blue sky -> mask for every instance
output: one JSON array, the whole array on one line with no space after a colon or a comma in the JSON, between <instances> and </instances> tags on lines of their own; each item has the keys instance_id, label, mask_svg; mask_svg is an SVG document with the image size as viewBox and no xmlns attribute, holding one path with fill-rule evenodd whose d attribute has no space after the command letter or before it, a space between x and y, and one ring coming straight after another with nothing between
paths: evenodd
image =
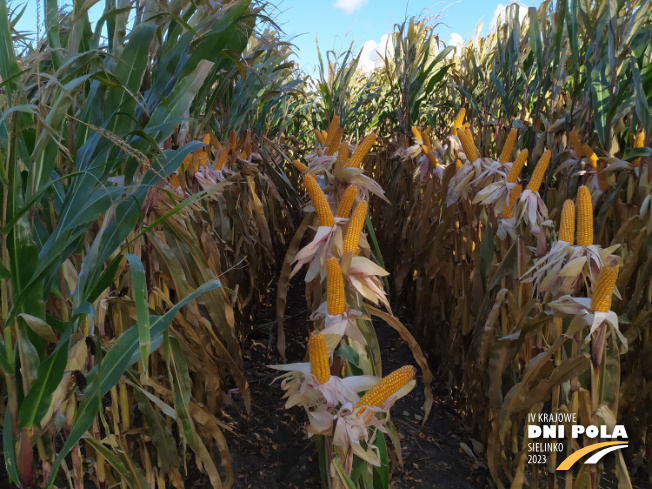
<instances>
[{"instance_id":1,"label":"blue sky","mask_svg":"<svg viewBox=\"0 0 652 489\"><path fill-rule=\"evenodd\" d=\"M498 13L504 11L510 0L455 0L435 2L431 0L282 0L278 5L276 20L287 34L294 36L293 42L299 50L298 54L301 67L311 75L318 62L315 37L318 36L320 49L324 57L326 51L332 49L339 52L346 49L353 40L356 49L360 49L367 43L363 57L366 61L373 61L375 51L386 44L382 40L382 36L392 31L395 24L401 22L407 17L423 15L430 16L439 15L438 21L443 23L436 28L441 40L447 43L454 39L468 40L474 35L478 24L484 22L482 34L487 34ZM518 2L526 7L540 5L541 0L527 0ZM523 7L521 15L525 12Z\"/></svg>"},{"instance_id":2,"label":"blue sky","mask_svg":"<svg viewBox=\"0 0 652 489\"><path fill-rule=\"evenodd\" d=\"M328 50L343 51L353 42L356 50L364 48L362 63L369 67L377 58L376 51L383 49L382 37L392 31L394 24L401 22L407 17L423 15L432 16L439 15L440 24L436 30L441 40L447 43L457 40L468 40L475 34L477 24L484 21L483 34L487 34L498 13L502 13L511 0L455 0L436 2L428 0L271 0L278 8L271 14L298 48L297 56L301 68L309 74L313 74L318 62L315 39L318 35L322 55ZM38 0L13 0L13 7L27 3L27 11L18 26L19 30L36 31L36 7ZM99 18L104 8L104 1L100 1L91 9L91 21ZM541 0L521 0L521 6L539 6ZM72 0L59 0L60 5L70 4Z\"/></svg>"}]
</instances>

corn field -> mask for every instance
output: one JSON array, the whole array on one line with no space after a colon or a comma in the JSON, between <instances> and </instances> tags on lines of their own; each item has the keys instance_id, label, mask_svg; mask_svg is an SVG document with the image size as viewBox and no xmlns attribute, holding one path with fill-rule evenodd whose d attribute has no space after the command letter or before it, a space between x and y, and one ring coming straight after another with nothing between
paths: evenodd
<instances>
[{"instance_id":1,"label":"corn field","mask_svg":"<svg viewBox=\"0 0 652 489\"><path fill-rule=\"evenodd\" d=\"M381 66L365 72L354 49L320 52L317 75L303 73L273 5L250 0L106 1L99 21L88 13L94 2L39 0L39 29L31 35L17 28L26 6L0 0L0 322L0 405L3 466L0 487L141 488L321 487L335 489L370 489L449 486L442 480L409 476L430 455L417 452L440 427L442 412L456 420L455 449L469 463L446 469L468 479L459 487L550 488L647 487L652 479L652 117L652 3L641 0L544 0L538 8L509 4L487 36L476 35L464 45L448 46L439 38L439 18L408 18L394 26ZM285 445L307 454L308 466L300 484L285 484L276 465L282 420L291 434ZM241 446L251 437L264 464L256 484ZM611 441L610 455L590 462L580 456ZM542 423L558 435L550 440L536 433ZM264 412L275 428L251 422Z\"/></svg>"}]
</instances>

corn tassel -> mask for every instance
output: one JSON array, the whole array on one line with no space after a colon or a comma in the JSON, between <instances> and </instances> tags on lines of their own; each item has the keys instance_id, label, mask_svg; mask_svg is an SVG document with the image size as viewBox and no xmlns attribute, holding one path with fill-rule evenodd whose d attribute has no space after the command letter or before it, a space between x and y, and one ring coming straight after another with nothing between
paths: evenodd
<instances>
[{"instance_id":1,"label":"corn tassel","mask_svg":"<svg viewBox=\"0 0 652 489\"><path fill-rule=\"evenodd\" d=\"M292 163L292 164L299 172L303 173L307 171L308 170L308 166L301 162L297 160L293 160Z\"/></svg>"},{"instance_id":2,"label":"corn tassel","mask_svg":"<svg viewBox=\"0 0 652 489\"><path fill-rule=\"evenodd\" d=\"M459 138L463 148L463 150L467 158L471 163L478 159L478 152L472 137L469 136L470 131L468 132L458 128L457 132L458 138Z\"/></svg>"},{"instance_id":3,"label":"corn tassel","mask_svg":"<svg viewBox=\"0 0 652 489\"><path fill-rule=\"evenodd\" d=\"M574 244L575 230L575 205L572 199L569 199L564 202L562 209L559 238L560 241L564 241L570 244Z\"/></svg>"},{"instance_id":4,"label":"corn tassel","mask_svg":"<svg viewBox=\"0 0 652 489\"><path fill-rule=\"evenodd\" d=\"M332 138L330 142L327 146L325 153L325 155L330 156L334 155L338 148L340 144L341 140L343 136L343 129L344 128L340 127L335 130L335 133Z\"/></svg>"},{"instance_id":5,"label":"corn tassel","mask_svg":"<svg viewBox=\"0 0 652 489\"><path fill-rule=\"evenodd\" d=\"M532 175L532 177L528 185L527 189L533 192L538 192L542 183L544 177L550 162L551 156L551 151L547 150L542 156L539 161Z\"/></svg>"},{"instance_id":6,"label":"corn tassel","mask_svg":"<svg viewBox=\"0 0 652 489\"><path fill-rule=\"evenodd\" d=\"M343 275L337 258L331 257L326 261L327 269L327 308L328 314L333 316L343 314L346 306L345 299L344 284Z\"/></svg>"},{"instance_id":7,"label":"corn tassel","mask_svg":"<svg viewBox=\"0 0 652 489\"><path fill-rule=\"evenodd\" d=\"M364 138L353 153L349 161L347 166L352 167L359 168L364 158L371 149L377 137L373 132Z\"/></svg>"},{"instance_id":8,"label":"corn tassel","mask_svg":"<svg viewBox=\"0 0 652 489\"><path fill-rule=\"evenodd\" d=\"M339 123L340 119L339 116L334 116L331 121L327 130L325 138L325 146L328 147L331 143L336 134L336 132L339 128Z\"/></svg>"},{"instance_id":9,"label":"corn tassel","mask_svg":"<svg viewBox=\"0 0 652 489\"><path fill-rule=\"evenodd\" d=\"M506 219L514 217L514 215L511 210L516 203L521 194L523 190L522 185L518 184L511 189L509 196L509 202L507 206L502 210L502 217Z\"/></svg>"},{"instance_id":10,"label":"corn tassel","mask_svg":"<svg viewBox=\"0 0 652 489\"><path fill-rule=\"evenodd\" d=\"M619 272L618 264L613 266L605 266L601 269L596 286L591 298L591 308L597 312L608 312L611 307L612 296L613 292Z\"/></svg>"},{"instance_id":11,"label":"corn tassel","mask_svg":"<svg viewBox=\"0 0 652 489\"><path fill-rule=\"evenodd\" d=\"M465 116L465 109L463 106L458 112L457 114L451 131L452 135L457 135L457 130L462 128L463 127L463 123Z\"/></svg>"},{"instance_id":12,"label":"corn tassel","mask_svg":"<svg viewBox=\"0 0 652 489\"><path fill-rule=\"evenodd\" d=\"M317 129L314 129L314 133L319 145L324 146L325 141L323 137L321 132Z\"/></svg>"},{"instance_id":13,"label":"corn tassel","mask_svg":"<svg viewBox=\"0 0 652 489\"><path fill-rule=\"evenodd\" d=\"M333 214L329 204L322 190L316 180L314 176L310 174L303 175L304 184L307 190L320 223L320 226L325 226L332 227L335 223Z\"/></svg>"},{"instance_id":14,"label":"corn tassel","mask_svg":"<svg viewBox=\"0 0 652 489\"><path fill-rule=\"evenodd\" d=\"M593 244L593 209L590 191L586 186L580 186L578 190L577 199L577 245L582 246L588 246Z\"/></svg>"},{"instance_id":15,"label":"corn tassel","mask_svg":"<svg viewBox=\"0 0 652 489\"><path fill-rule=\"evenodd\" d=\"M501 153L499 160L500 164L506 163L510 161L512 152L517 138L518 132L517 128L512 128L506 140Z\"/></svg>"},{"instance_id":16,"label":"corn tassel","mask_svg":"<svg viewBox=\"0 0 652 489\"><path fill-rule=\"evenodd\" d=\"M422 148L429 161L432 168L436 168L436 166L440 163L434 154L427 146L423 145Z\"/></svg>"},{"instance_id":17,"label":"corn tassel","mask_svg":"<svg viewBox=\"0 0 652 489\"><path fill-rule=\"evenodd\" d=\"M639 131L636 136L634 146L634 148L640 148L644 147L645 133L645 131ZM641 161L641 157L639 157L632 161L632 165L635 167L639 167Z\"/></svg>"},{"instance_id":18,"label":"corn tassel","mask_svg":"<svg viewBox=\"0 0 652 489\"><path fill-rule=\"evenodd\" d=\"M352 185L347 188L341 199L336 211L336 217L343 218L347 218L352 208L358 193L358 186Z\"/></svg>"},{"instance_id":19,"label":"corn tassel","mask_svg":"<svg viewBox=\"0 0 652 489\"><path fill-rule=\"evenodd\" d=\"M309 338L309 352L310 370L320 384L326 383L330 378L331 374L330 372L329 357L324 336L320 332L313 331Z\"/></svg>"},{"instance_id":20,"label":"corn tassel","mask_svg":"<svg viewBox=\"0 0 652 489\"><path fill-rule=\"evenodd\" d=\"M528 149L523 149L518 155L516 159L513 163L511 168L507 176L507 182L512 183L516 182L527 160L529 153Z\"/></svg>"},{"instance_id":21,"label":"corn tassel","mask_svg":"<svg viewBox=\"0 0 652 489\"><path fill-rule=\"evenodd\" d=\"M574 131L570 131L570 133L569 138L572 146L576 154L581 157L583 154L583 148L582 143L581 143L577 133Z\"/></svg>"},{"instance_id":22,"label":"corn tassel","mask_svg":"<svg viewBox=\"0 0 652 489\"><path fill-rule=\"evenodd\" d=\"M343 253L353 252L357 249L368 209L368 203L365 201L360 201L356 206L347 226L343 246Z\"/></svg>"},{"instance_id":23,"label":"corn tassel","mask_svg":"<svg viewBox=\"0 0 652 489\"><path fill-rule=\"evenodd\" d=\"M394 371L380 380L376 385L364 394L354 407L354 411L365 406L376 407L381 407L389 397L395 393L413 379L417 370L411 365L406 365ZM361 415L366 409L362 409L357 415Z\"/></svg>"}]
</instances>

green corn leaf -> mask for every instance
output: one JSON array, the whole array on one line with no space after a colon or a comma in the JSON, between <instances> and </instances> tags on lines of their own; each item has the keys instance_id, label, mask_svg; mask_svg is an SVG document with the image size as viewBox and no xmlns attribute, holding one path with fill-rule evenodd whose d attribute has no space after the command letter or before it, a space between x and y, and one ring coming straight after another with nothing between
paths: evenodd
<instances>
[{"instance_id":1,"label":"green corn leaf","mask_svg":"<svg viewBox=\"0 0 652 489\"><path fill-rule=\"evenodd\" d=\"M18 426L19 429L28 429L37 426L37 422L41 419L48 409L52 395L62 378L68 358L68 343L66 342L53 353L38 367L38 375L36 381L28 392L20 407L19 413Z\"/></svg>"},{"instance_id":2,"label":"green corn leaf","mask_svg":"<svg viewBox=\"0 0 652 489\"><path fill-rule=\"evenodd\" d=\"M133 284L133 298L136 306L137 318L137 325L141 355L141 357L146 375L148 371L148 361L150 345L150 329L148 299L148 294L144 267L141 261L136 255L126 253L125 257L130 264Z\"/></svg>"},{"instance_id":3,"label":"green corn leaf","mask_svg":"<svg viewBox=\"0 0 652 489\"><path fill-rule=\"evenodd\" d=\"M125 370L130 366L130 362L139 347L138 340L137 328L131 328L122 335L103 359L100 370L99 366L95 367L86 377L91 386L87 392L79 408L72 428L65 443L54 462L51 477L48 483L48 489L52 487L59 467L71 449L84 435L92 425L98 410L101 408L101 397L120 381ZM152 337L162 339L162 335L174 317L182 307L202 294L222 286L219 281L212 281L197 289L177 304L162 316L157 316L150 320ZM101 377L97 376L101 373Z\"/></svg>"}]
</instances>

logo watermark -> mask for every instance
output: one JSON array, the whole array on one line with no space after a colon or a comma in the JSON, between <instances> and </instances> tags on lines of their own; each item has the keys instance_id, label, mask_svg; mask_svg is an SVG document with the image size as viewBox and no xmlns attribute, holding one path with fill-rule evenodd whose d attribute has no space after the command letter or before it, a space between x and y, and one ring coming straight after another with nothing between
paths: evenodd
<instances>
[{"instance_id":1,"label":"logo watermark","mask_svg":"<svg viewBox=\"0 0 652 489\"><path fill-rule=\"evenodd\" d=\"M568 470L583 457L593 454L582 463L587 464L595 464L606 455L611 452L627 447L628 443L626 431L624 425L616 425L611 429L605 425L590 425L586 426L577 423L577 413L529 413L528 418L528 463L535 463L539 464L547 462L546 454L554 451L560 453L565 450L567 438L576 439L585 436L590 440L602 439L611 440L602 442L592 443L576 451L570 455L557 466L558 471ZM568 425L570 427L569 431L565 430Z\"/></svg>"}]
</instances>

